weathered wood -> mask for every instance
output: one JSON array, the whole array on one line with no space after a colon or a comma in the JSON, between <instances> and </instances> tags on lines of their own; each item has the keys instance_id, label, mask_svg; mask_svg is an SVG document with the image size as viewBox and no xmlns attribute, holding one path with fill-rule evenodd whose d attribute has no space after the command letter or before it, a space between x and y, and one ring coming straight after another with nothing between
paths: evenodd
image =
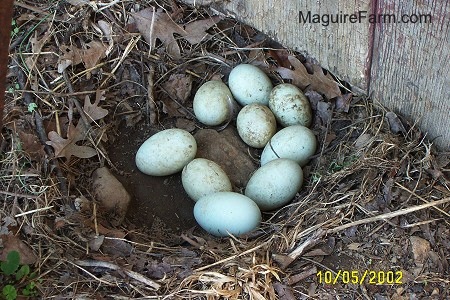
<instances>
[{"instance_id":1,"label":"weathered wood","mask_svg":"<svg viewBox=\"0 0 450 300\"><path fill-rule=\"evenodd\" d=\"M435 144L444 149L450 149L450 90L449 73L450 67L449 46L449 24L450 8L448 0L422 1L411 1L379 0L378 5L378 11L384 14L391 14L399 17L405 14L412 16L412 14L430 14L432 23L417 23L377 24L375 32L374 51L369 91L374 99L378 100L390 109L408 117L413 121L417 121L421 129L428 131L429 139L434 140Z\"/></svg>"},{"instance_id":2,"label":"weathered wood","mask_svg":"<svg viewBox=\"0 0 450 300\"><path fill-rule=\"evenodd\" d=\"M286 47L306 54L318 60L320 64L350 83L364 89L368 88L368 71L369 41L370 37L368 23L357 23L343 22L339 24L330 24L326 27L324 22L318 23L312 23L313 16L321 16L339 13L345 14L351 14L358 11L370 11L370 2L361 0L349 1L332 0L326 1L306 0L302 1L284 0L239 0L220 2L220 9L228 12L237 19L262 31ZM308 17L310 11L311 23L303 20ZM300 11L303 17L300 17Z\"/></svg>"},{"instance_id":3,"label":"weathered wood","mask_svg":"<svg viewBox=\"0 0 450 300\"><path fill-rule=\"evenodd\" d=\"M449 30L450 6L447 0L422 1L370 0L340 1L336 0L324 1L302 0L234 0L228 1L206 0L185 0L185 2L208 5L260 30L287 47L305 53L314 58L324 67L355 87L361 89L388 108L408 117L413 120L419 120L418 124L441 149L450 149L449 66ZM369 18L370 13L379 14L394 14L397 18L404 14L432 14L432 24L370 23ZM299 22L300 11L305 15L310 11L318 16L351 14L360 12L367 17L352 24L348 18L345 22L333 23L323 27L323 22L311 23Z\"/></svg>"}]
</instances>

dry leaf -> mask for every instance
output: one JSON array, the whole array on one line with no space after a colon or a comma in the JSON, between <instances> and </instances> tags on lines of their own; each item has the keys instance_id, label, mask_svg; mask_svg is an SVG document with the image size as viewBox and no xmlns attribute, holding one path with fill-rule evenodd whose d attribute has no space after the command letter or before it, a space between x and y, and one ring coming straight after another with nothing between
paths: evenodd
<instances>
[{"instance_id":1,"label":"dry leaf","mask_svg":"<svg viewBox=\"0 0 450 300\"><path fill-rule=\"evenodd\" d=\"M182 74L172 74L169 78L163 85L164 90L173 98L177 99L179 102L183 103L187 100L191 93L192 87L192 78L190 75Z\"/></svg>"},{"instance_id":2,"label":"dry leaf","mask_svg":"<svg viewBox=\"0 0 450 300\"><path fill-rule=\"evenodd\" d=\"M75 66L83 62L86 69L91 69L97 65L101 58L105 57L107 47L102 43L98 41L92 41L86 44L86 49L81 49L74 46L67 46L63 45L59 48L64 54L60 58L58 66L58 72L61 73L69 66L71 65Z\"/></svg>"},{"instance_id":3,"label":"dry leaf","mask_svg":"<svg viewBox=\"0 0 450 300\"><path fill-rule=\"evenodd\" d=\"M35 263L37 259L36 255L35 255L30 247L17 237L13 235L10 234L6 235L1 235L0 238L2 240L3 248L0 254L0 260L5 261L8 253L14 250L19 252L20 258L20 264L26 264L30 265Z\"/></svg>"},{"instance_id":4,"label":"dry leaf","mask_svg":"<svg viewBox=\"0 0 450 300\"><path fill-rule=\"evenodd\" d=\"M279 67L280 66L285 68L289 68L291 65L291 63L289 61L289 52L285 49L273 49L269 50L269 55L276 60L276 61Z\"/></svg>"},{"instance_id":5,"label":"dry leaf","mask_svg":"<svg viewBox=\"0 0 450 300\"><path fill-rule=\"evenodd\" d=\"M98 251L102 245L104 241L105 236L103 235L98 235L100 236L95 236L91 239L88 242L89 249L92 251Z\"/></svg>"},{"instance_id":6,"label":"dry leaf","mask_svg":"<svg viewBox=\"0 0 450 300\"><path fill-rule=\"evenodd\" d=\"M292 288L279 282L275 282L274 281L273 286L280 300L293 300L297 299L294 294Z\"/></svg>"},{"instance_id":7,"label":"dry leaf","mask_svg":"<svg viewBox=\"0 0 450 300\"><path fill-rule=\"evenodd\" d=\"M49 132L48 135L49 141L45 142L54 148L55 152L55 157L65 157L68 161L72 155L81 158L89 158L95 156L97 153L97 151L91 147L75 145L77 144L75 143L84 139L84 133L78 127L76 127L70 122L68 130L68 138L66 139L62 138L57 132L53 131Z\"/></svg>"},{"instance_id":8,"label":"dry leaf","mask_svg":"<svg viewBox=\"0 0 450 300\"><path fill-rule=\"evenodd\" d=\"M333 112L331 105L331 103L322 101L320 101L317 103L317 107L316 114L321 120L323 125L327 124L331 121Z\"/></svg>"},{"instance_id":9,"label":"dry leaf","mask_svg":"<svg viewBox=\"0 0 450 300\"><path fill-rule=\"evenodd\" d=\"M108 110L102 108L98 106L100 100L104 100L105 98L104 93L105 95L105 91L97 91L96 94L96 99L94 103L92 104L88 95L86 95L83 110L90 119L91 121L96 120L102 119L103 118L108 114Z\"/></svg>"},{"instance_id":10,"label":"dry leaf","mask_svg":"<svg viewBox=\"0 0 450 300\"><path fill-rule=\"evenodd\" d=\"M162 111L170 117L185 117L186 115L186 111L179 105L176 102L169 98L162 98L161 101L163 105Z\"/></svg>"},{"instance_id":11,"label":"dry leaf","mask_svg":"<svg viewBox=\"0 0 450 300\"><path fill-rule=\"evenodd\" d=\"M207 19L199 20L190 23L185 26L185 30L186 34L183 37L191 44L197 44L199 43L206 38L210 36L208 33L204 32L215 24L220 20L220 16L215 16Z\"/></svg>"},{"instance_id":12,"label":"dry leaf","mask_svg":"<svg viewBox=\"0 0 450 300\"><path fill-rule=\"evenodd\" d=\"M393 112L387 112L386 114L386 118L389 124L391 132L395 134L397 134L401 132L406 134L406 130L403 124L398 116Z\"/></svg>"},{"instance_id":13,"label":"dry leaf","mask_svg":"<svg viewBox=\"0 0 450 300\"><path fill-rule=\"evenodd\" d=\"M219 17L215 17L208 19L195 21L189 24L184 28L180 25L174 22L166 12L150 7L133 14L136 21L137 28L147 42L154 48L155 46L156 39L159 39L166 47L167 53L171 56L175 58L181 57L180 49L174 36L175 33L185 38L189 43L194 44L198 43L205 38L209 36L205 31L219 20Z\"/></svg>"},{"instance_id":14,"label":"dry leaf","mask_svg":"<svg viewBox=\"0 0 450 300\"><path fill-rule=\"evenodd\" d=\"M27 133L20 130L18 130L19 137L22 144L22 148L24 152L25 152L29 155L31 159L38 161L43 157L45 156L44 147L39 140L35 134Z\"/></svg>"},{"instance_id":15,"label":"dry leaf","mask_svg":"<svg viewBox=\"0 0 450 300\"><path fill-rule=\"evenodd\" d=\"M339 112L344 112L348 113L353 96L353 94L352 93L348 93L337 97L335 103L336 111Z\"/></svg>"},{"instance_id":16,"label":"dry leaf","mask_svg":"<svg viewBox=\"0 0 450 300\"><path fill-rule=\"evenodd\" d=\"M322 68L317 65L312 65L313 70L313 74L309 74L306 68L298 59L293 56L289 56L288 59L294 69L294 71L288 68L282 67L277 67L275 70L279 73L282 78L292 80L292 83L298 87L303 90L308 87L316 91L325 95L329 99L331 99L342 95L338 83L334 80L330 74L325 75Z\"/></svg>"}]
</instances>

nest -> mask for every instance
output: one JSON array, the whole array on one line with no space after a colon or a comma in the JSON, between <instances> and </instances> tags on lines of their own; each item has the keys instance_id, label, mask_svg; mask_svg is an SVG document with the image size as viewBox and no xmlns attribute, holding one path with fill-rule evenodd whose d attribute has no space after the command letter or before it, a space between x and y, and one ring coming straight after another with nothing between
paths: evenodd
<instances>
[{"instance_id":1,"label":"nest","mask_svg":"<svg viewBox=\"0 0 450 300\"><path fill-rule=\"evenodd\" d=\"M243 62L253 62L266 70L274 82L288 81L269 68L279 66L289 54L307 66L315 65L308 58L284 49L254 29L224 16L213 16L210 7L191 7L168 1L115 1L111 3L64 1L58 3L16 4L14 32L11 44L11 65L1 149L0 174L2 259L8 250L19 249L23 265L28 263L37 276L16 283L20 289L31 281L36 283L36 294L44 298L56 298L235 299L292 299L336 297L351 299L382 297L401 299L409 297L427 298L433 296L443 299L448 297L450 241L449 213L450 191L450 153L439 152L415 125L364 96L348 93L348 85L334 78L345 96L327 100L315 90L306 88L315 112L313 128L321 148L304 170L306 181L301 191L290 204L274 212L264 214L264 221L257 231L242 237L214 238L197 227L178 234L157 234L128 222L113 227L97 208L90 183L90 175L94 169L105 165L120 173L108 156L108 145L113 144L121 127L134 131L141 122L159 128L195 125L191 115L192 97L171 97L166 84L174 74L190 74L193 91L210 78L226 76L234 65ZM160 13L170 16L173 22L185 26L200 20L215 20L203 29L209 37L192 44L181 31L174 34L179 49L174 49L161 33L156 37L141 35L132 20L138 18L137 12L150 7L149 15ZM359 279L366 275L394 274L398 282L364 280L353 282L347 276L354 271ZM81 138L77 137L79 132L87 133Z\"/></svg>"}]
</instances>

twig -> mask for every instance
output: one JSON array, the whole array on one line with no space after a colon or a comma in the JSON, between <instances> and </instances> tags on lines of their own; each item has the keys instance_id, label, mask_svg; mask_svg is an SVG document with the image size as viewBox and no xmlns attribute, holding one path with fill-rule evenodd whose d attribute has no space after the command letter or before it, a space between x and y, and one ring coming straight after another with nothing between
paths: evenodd
<instances>
[{"instance_id":1,"label":"twig","mask_svg":"<svg viewBox=\"0 0 450 300\"><path fill-rule=\"evenodd\" d=\"M107 285L111 286L116 285L112 283L104 280L100 278L99 278L90 272L83 268L79 265L70 261L66 260L69 263L83 271L96 280Z\"/></svg>"},{"instance_id":2,"label":"twig","mask_svg":"<svg viewBox=\"0 0 450 300\"><path fill-rule=\"evenodd\" d=\"M229 257L211 264L198 268L194 270L196 272L204 270L209 268L237 258L244 255L251 253L262 247L267 245L268 244L270 240L259 245L247 250L243 252Z\"/></svg>"},{"instance_id":3,"label":"twig","mask_svg":"<svg viewBox=\"0 0 450 300\"><path fill-rule=\"evenodd\" d=\"M161 286L161 285L146 277L138 273L121 267L115 264L108 262L104 261L88 260L78 260L74 262L77 266L90 267L101 267L114 270L119 270L123 272L131 278L145 284L150 287L156 290L158 290Z\"/></svg>"},{"instance_id":4,"label":"twig","mask_svg":"<svg viewBox=\"0 0 450 300\"><path fill-rule=\"evenodd\" d=\"M327 233L335 233L346 229L355 226L370 223L381 220L385 220L410 213L430 207L440 205L445 203L450 202L450 197L448 197L443 199L408 208L402 209L392 212L383 214L368 218L356 221L336 227L328 230Z\"/></svg>"},{"instance_id":5,"label":"twig","mask_svg":"<svg viewBox=\"0 0 450 300\"><path fill-rule=\"evenodd\" d=\"M148 114L150 124L153 125L156 123L157 113L156 111L157 109L154 98L154 77L155 71L153 65L150 64L149 68L148 79L148 84L147 91L148 95L147 108L147 116Z\"/></svg>"},{"instance_id":6,"label":"twig","mask_svg":"<svg viewBox=\"0 0 450 300\"><path fill-rule=\"evenodd\" d=\"M410 213L419 210L433 206L435 206L450 202L450 197L435 201L413 207L408 208L399 210L394 212L387 213L364 219L356 221L346 224L327 230L320 228L315 231L307 240L298 246L286 256L280 255L275 255L275 259L279 261L283 269L289 265L305 252L305 250L316 244L325 234L332 233L336 233L351 227L364 224L370 223L381 220L386 220L398 216Z\"/></svg>"},{"instance_id":7,"label":"twig","mask_svg":"<svg viewBox=\"0 0 450 300\"><path fill-rule=\"evenodd\" d=\"M426 203L430 203L430 202L414 192L405 187L399 183L397 182L395 182L395 184L412 195L418 198L422 201ZM450 214L447 212L443 211L443 210L436 207L434 208L437 210L448 217L450 217Z\"/></svg>"},{"instance_id":8,"label":"twig","mask_svg":"<svg viewBox=\"0 0 450 300\"><path fill-rule=\"evenodd\" d=\"M80 115L82 124L86 132L92 132L91 122L88 118L83 108L76 97L72 96L69 96L69 103L75 104L76 107ZM105 153L106 152L104 147L100 140L96 143L93 138L89 133L89 140L96 149L99 154L108 162L113 169L118 170L109 158ZM72 95L75 93L71 82L66 70L63 70L63 77L68 89L70 94Z\"/></svg>"},{"instance_id":9,"label":"twig","mask_svg":"<svg viewBox=\"0 0 450 300\"><path fill-rule=\"evenodd\" d=\"M34 195L30 195L26 194L16 193L5 191L0 191L0 194L8 195L9 196L13 196L29 199L35 199L39 197L40 196Z\"/></svg>"},{"instance_id":10,"label":"twig","mask_svg":"<svg viewBox=\"0 0 450 300\"><path fill-rule=\"evenodd\" d=\"M44 211L50 209L54 207L52 204L51 206L35 209L25 212L18 214L15 215L15 217L19 217L30 214L41 211Z\"/></svg>"}]
</instances>

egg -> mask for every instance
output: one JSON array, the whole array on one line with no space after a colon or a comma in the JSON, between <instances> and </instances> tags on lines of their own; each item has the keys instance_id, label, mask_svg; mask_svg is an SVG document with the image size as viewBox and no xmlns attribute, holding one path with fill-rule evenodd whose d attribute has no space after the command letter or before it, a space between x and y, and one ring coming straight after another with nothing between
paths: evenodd
<instances>
[{"instance_id":1,"label":"egg","mask_svg":"<svg viewBox=\"0 0 450 300\"><path fill-rule=\"evenodd\" d=\"M266 106L254 103L244 106L238 114L236 122L238 133L242 140L248 145L255 148L263 148L274 134L276 131L276 120L270 109Z\"/></svg>"},{"instance_id":2,"label":"egg","mask_svg":"<svg viewBox=\"0 0 450 300\"><path fill-rule=\"evenodd\" d=\"M182 173L182 184L186 192L190 198L196 201L203 196L214 193L224 191L232 191L232 185L227 175L218 164L210 160L202 158L196 158L184 167Z\"/></svg>"},{"instance_id":3,"label":"egg","mask_svg":"<svg viewBox=\"0 0 450 300\"><path fill-rule=\"evenodd\" d=\"M265 105L268 105L269 95L273 86L268 76L260 69L254 65L246 64L240 64L233 68L233 69L229 75L228 85L235 99L243 106L253 103L257 103Z\"/></svg>"},{"instance_id":4,"label":"egg","mask_svg":"<svg viewBox=\"0 0 450 300\"><path fill-rule=\"evenodd\" d=\"M261 165L264 165L270 161L279 158L286 158L294 160L301 166L303 166L307 164L310 158L316 152L317 142L314 133L307 127L300 125L293 125L282 129L276 133L265 147L261 155Z\"/></svg>"},{"instance_id":5,"label":"egg","mask_svg":"<svg viewBox=\"0 0 450 300\"><path fill-rule=\"evenodd\" d=\"M194 97L193 106L194 113L197 119L202 123L209 126L213 126L221 124L231 117L234 99L230 89L222 81L213 80L204 83L197 91Z\"/></svg>"},{"instance_id":6,"label":"egg","mask_svg":"<svg viewBox=\"0 0 450 300\"><path fill-rule=\"evenodd\" d=\"M253 200L242 194L231 192L219 192L201 197L196 203L194 207L194 216L198 224L206 231L213 235L221 237L231 234L237 236L251 232L259 226L261 221L261 212L257 205Z\"/></svg>"},{"instance_id":7,"label":"egg","mask_svg":"<svg viewBox=\"0 0 450 300\"><path fill-rule=\"evenodd\" d=\"M264 165L253 174L248 183L245 190L245 195L252 199L259 207L263 211L270 211L281 207L292 200L301 187L303 182L303 174L302 169L297 162L289 159L284 159L282 158L273 160Z\"/></svg>"},{"instance_id":8,"label":"egg","mask_svg":"<svg viewBox=\"0 0 450 300\"><path fill-rule=\"evenodd\" d=\"M273 88L269 96L269 106L275 116L276 120L284 127L294 125L302 125L308 127L312 121L312 113L310 104L307 98L299 88L292 84L285 83L277 85Z\"/></svg>"},{"instance_id":9,"label":"egg","mask_svg":"<svg viewBox=\"0 0 450 300\"><path fill-rule=\"evenodd\" d=\"M176 173L182 170L189 162L195 158L197 147L194 137L187 131L175 128L161 131L153 135L149 138L141 145L136 154L135 160L137 168L142 172L148 175L157 176L164 176Z\"/></svg>"}]
</instances>

